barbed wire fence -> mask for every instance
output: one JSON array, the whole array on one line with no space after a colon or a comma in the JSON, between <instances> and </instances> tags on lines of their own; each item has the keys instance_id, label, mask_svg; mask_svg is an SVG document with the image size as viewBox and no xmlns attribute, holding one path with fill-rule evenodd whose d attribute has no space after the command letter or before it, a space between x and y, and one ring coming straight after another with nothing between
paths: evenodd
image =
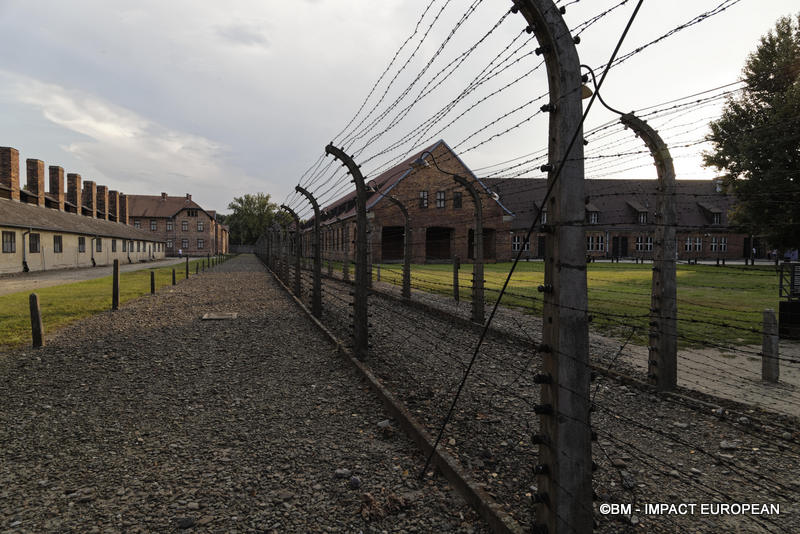
<instances>
[{"instance_id":1,"label":"barbed wire fence","mask_svg":"<svg viewBox=\"0 0 800 534\"><path fill-rule=\"evenodd\" d=\"M790 382L767 385L760 382L758 341L771 333L762 326L763 299L756 296L777 282L772 266L700 265L675 259L675 249L713 231L714 224L681 224L666 215L668 203L705 202L716 194L692 192L662 184L655 199L648 190L619 192L613 183L591 189L592 202L632 195L661 203L646 231L662 231L633 263L586 264L588 231L582 178L601 178L655 164L666 173L665 160L697 155L705 140L703 130L720 103L743 88L736 82L640 109L626 121L614 120L582 132L582 119L557 123L580 98L582 72L573 68L566 87L543 89L535 99L498 101L512 89L546 69L552 76L556 42L570 41L628 6L627 1L607 3L568 29L562 18L576 2L521 1L489 18L482 14L489 4L476 0L461 8L449 1L432 0L350 121L330 143L337 160L320 156L300 178L297 190L281 206L294 217L292 226L268 228L257 243L257 254L330 331L350 347L419 422L510 519L506 531L563 532L690 531L795 532L800 526L795 504L800 476L797 416L800 411L800 394ZM496 191L532 195L538 202L513 214L532 222L511 266L486 263L484 271L468 272L483 255L477 230L469 245L473 257L405 270L398 265L370 261L381 228L371 222L369 205L389 194L413 216L421 198L384 188L400 166L405 180L436 171L448 185L437 188L449 199L468 190L450 175L464 173L459 159L546 120L561 143L475 169L482 176L459 176L477 187L473 207L491 205ZM646 50L735 6L740 0L726 0L595 68L607 73ZM472 61L475 76L414 120L413 113L433 101ZM447 61L444 54L477 19L494 21ZM456 124L472 124L450 151L432 149L434 141ZM538 235L547 239L544 261L522 262L525 248ZM403 233L404 251L424 249L427 236L413 226ZM668 513L651 507L668 503L709 505L705 513ZM748 307L701 297L700 290L731 293ZM780 513L740 513L744 504L780 505ZM520 10L528 26L500 40L500 30L519 18ZM775 357L788 373L796 373L800 362L792 355ZM577 174L579 183L558 188L561 172ZM556 266L575 269L577 280L562 280ZM468 193L461 216L468 226L473 217ZM438 45L429 41L449 22L452 26ZM474 120L489 102L496 106L493 115ZM475 313L475 299L491 308L488 316ZM721 511L721 505L740 505L739 514ZM496 46L482 63L475 52ZM423 63L417 73L409 72L416 58ZM787 202L797 198L799 191L786 191ZM428 466L417 476L437 476ZM349 222L363 216L360 228ZM436 169L423 169L426 158Z\"/></svg>"}]
</instances>

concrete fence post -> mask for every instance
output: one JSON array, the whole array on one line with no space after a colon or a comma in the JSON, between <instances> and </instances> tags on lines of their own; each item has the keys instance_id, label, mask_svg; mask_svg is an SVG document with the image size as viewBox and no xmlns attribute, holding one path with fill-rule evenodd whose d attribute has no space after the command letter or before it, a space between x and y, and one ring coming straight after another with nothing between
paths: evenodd
<instances>
[{"instance_id":1,"label":"concrete fence post","mask_svg":"<svg viewBox=\"0 0 800 534\"><path fill-rule=\"evenodd\" d=\"M313 234L312 239L313 269L312 296L312 313L316 318L321 318L321 261L320 238L320 211L319 206L315 198L306 190L298 185L295 190L305 196L312 205L314 212Z\"/></svg>"},{"instance_id":2,"label":"concrete fence post","mask_svg":"<svg viewBox=\"0 0 800 534\"><path fill-rule=\"evenodd\" d=\"M460 176L453 176L454 181L466 189L472 197L475 206L474 223L475 224L473 246L473 270L472 293L472 321L478 324L483 324L485 318L484 307L484 279L483 246L482 203L479 194L473 185L464 178Z\"/></svg>"},{"instance_id":3,"label":"concrete fence post","mask_svg":"<svg viewBox=\"0 0 800 534\"><path fill-rule=\"evenodd\" d=\"M189 277L189 257L187 256L185 260L185 279L188 279Z\"/></svg>"},{"instance_id":4,"label":"concrete fence post","mask_svg":"<svg viewBox=\"0 0 800 534\"><path fill-rule=\"evenodd\" d=\"M295 227L294 252L295 250L294 261L294 292L298 299L301 295L301 247L300 224L299 216L291 209L285 205L279 206L286 211L294 220Z\"/></svg>"},{"instance_id":5,"label":"concrete fence post","mask_svg":"<svg viewBox=\"0 0 800 534\"><path fill-rule=\"evenodd\" d=\"M41 347L45 345L43 324L39 302L38 295L34 293L32 293L29 298L30 313L32 337L32 346L35 348Z\"/></svg>"},{"instance_id":6,"label":"concrete fence post","mask_svg":"<svg viewBox=\"0 0 800 534\"><path fill-rule=\"evenodd\" d=\"M768 382L777 383L779 379L779 341L778 324L775 312L771 309L764 309L763 314L762 360L762 380Z\"/></svg>"},{"instance_id":7,"label":"concrete fence post","mask_svg":"<svg viewBox=\"0 0 800 534\"><path fill-rule=\"evenodd\" d=\"M677 385L677 298L675 254L677 249L676 233L675 173L671 155L667 146L657 132L643 121L632 114L623 114L620 119L623 124L631 128L646 144L654 158L658 176L658 192L655 235L655 245L653 256L648 371L648 380L659 390L673 390Z\"/></svg>"},{"instance_id":8,"label":"concrete fence post","mask_svg":"<svg viewBox=\"0 0 800 534\"><path fill-rule=\"evenodd\" d=\"M532 469L537 475L537 491L534 496L535 510L534 532L551 534L588 533L593 531L591 434L589 414L590 382L586 269L584 169L582 119L583 112L580 63L572 36L557 7L552 0L516 0L512 11L521 11L539 44L538 52L543 56L547 70L550 102L547 106L549 117L548 164L542 169L548 173L548 195L546 202L550 232L546 241L545 274L543 288L543 341L538 351L543 361L538 381L541 385L541 404L534 408L540 419L540 433L533 438L538 445L538 464Z\"/></svg>"},{"instance_id":9,"label":"concrete fence post","mask_svg":"<svg viewBox=\"0 0 800 534\"><path fill-rule=\"evenodd\" d=\"M112 310L118 310L119 306L120 292L120 279L119 260L114 258L113 263L112 292Z\"/></svg>"},{"instance_id":10,"label":"concrete fence post","mask_svg":"<svg viewBox=\"0 0 800 534\"><path fill-rule=\"evenodd\" d=\"M346 282L350 280L350 248L349 225L346 223L344 223L343 230L343 242L344 256L342 270L343 278Z\"/></svg>"},{"instance_id":11,"label":"concrete fence post","mask_svg":"<svg viewBox=\"0 0 800 534\"><path fill-rule=\"evenodd\" d=\"M366 206L366 188L364 179L359 168L348 154L329 143L325 148L326 154L331 154L345 165L353 179L356 189L356 264L353 311L354 348L358 357L366 357L368 350L368 289L371 276L368 263L368 226Z\"/></svg>"},{"instance_id":12,"label":"concrete fence post","mask_svg":"<svg viewBox=\"0 0 800 534\"><path fill-rule=\"evenodd\" d=\"M176 285L176 271L174 267L172 270L172 284L173 286Z\"/></svg>"}]
</instances>

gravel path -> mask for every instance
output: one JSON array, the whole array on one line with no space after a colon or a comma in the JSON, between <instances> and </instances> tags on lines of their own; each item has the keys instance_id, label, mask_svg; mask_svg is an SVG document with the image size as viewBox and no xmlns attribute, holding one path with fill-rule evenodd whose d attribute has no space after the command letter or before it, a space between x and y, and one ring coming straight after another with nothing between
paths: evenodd
<instances>
[{"instance_id":1,"label":"gravel path","mask_svg":"<svg viewBox=\"0 0 800 534\"><path fill-rule=\"evenodd\" d=\"M485 527L441 478L416 479L424 458L385 416L377 401L325 339L276 286L253 256L241 256L157 294L126 303L118 312L100 314L56 333L42 350L16 350L0 354L0 531L7 532L486 532ZM200 321L203 312L238 312L237 320Z\"/></svg>"},{"instance_id":2,"label":"gravel path","mask_svg":"<svg viewBox=\"0 0 800 534\"><path fill-rule=\"evenodd\" d=\"M710 533L725 532L800 532L800 512L796 497L800 492L800 447L796 421L753 411L745 417L659 396L600 377L592 383L591 394L597 408L592 415L592 426L600 438L593 446L593 456L599 467L592 479L598 499L594 513L599 525L595 532L610 533L632 531L665 533L682 532ZM480 485L526 528L532 525L530 495L536 491L532 467L538 463L538 448L529 437L538 431L539 416L532 411L541 394L532 377L540 368L541 358L518 338L540 338L536 327L512 314L503 314L500 325L516 335L490 335L483 347L442 443ZM365 361L431 433L436 435L479 337L474 328L406 306L396 300L370 296L370 354ZM658 515L638 513L631 517L605 515L599 512L600 503L642 504L651 503L744 503L781 504L780 515L763 516ZM323 283L323 322L345 342L351 342L351 286L328 278ZM620 345L592 338L592 358L599 364L617 362ZM310 275L304 272L304 302L309 302ZM463 317L468 313L468 304L460 304L455 311ZM433 294L423 299L448 301Z\"/></svg>"}]
</instances>

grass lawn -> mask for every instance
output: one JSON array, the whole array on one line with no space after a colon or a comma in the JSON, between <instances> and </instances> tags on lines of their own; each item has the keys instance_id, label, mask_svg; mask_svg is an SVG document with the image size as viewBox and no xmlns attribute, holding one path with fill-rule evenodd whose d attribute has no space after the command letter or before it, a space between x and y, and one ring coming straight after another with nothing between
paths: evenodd
<instances>
[{"instance_id":1,"label":"grass lawn","mask_svg":"<svg viewBox=\"0 0 800 534\"><path fill-rule=\"evenodd\" d=\"M677 265L678 303L678 333L680 346L761 344L762 311L766 308L778 309L778 276L773 267L763 266L759 267L698 265ZM633 342L647 344L652 272L652 264L608 263L592 263L587 266L588 299L593 328L599 333L628 337L633 329ZM541 314L541 296L536 289L544 280L543 262L521 262L512 277L502 303L507 306L521 308L533 314ZM452 295L452 266L448 264L412 265L412 288ZM494 304L512 263L485 264L486 300L489 305ZM465 263L459 271L460 299L469 300L473 265ZM401 265L385 265L381 266L382 281L400 285L401 281Z\"/></svg>"},{"instance_id":2,"label":"grass lawn","mask_svg":"<svg viewBox=\"0 0 800 534\"><path fill-rule=\"evenodd\" d=\"M102 278L42 288L37 290L46 335L56 329L84 317L111 309L112 275ZM29 304L30 290L6 295L0 296L0 348L7 348L31 343L31 334ZM180 282L185 276L184 263L171 266L120 273L120 304L150 293L150 271L155 270L156 289L171 284L172 269L176 268L176 281ZM190 260L190 276L194 276L195 265L204 260Z\"/></svg>"}]
</instances>

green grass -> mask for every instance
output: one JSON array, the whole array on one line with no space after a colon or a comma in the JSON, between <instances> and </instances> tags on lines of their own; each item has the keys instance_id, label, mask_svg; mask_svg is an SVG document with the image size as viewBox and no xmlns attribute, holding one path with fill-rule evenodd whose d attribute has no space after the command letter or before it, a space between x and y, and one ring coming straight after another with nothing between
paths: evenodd
<instances>
[{"instance_id":1,"label":"green grass","mask_svg":"<svg viewBox=\"0 0 800 534\"><path fill-rule=\"evenodd\" d=\"M711 343L725 345L759 344L763 308L778 309L778 276L772 267L759 267L696 265L679 265L677 269L679 346L696 346ZM593 329L599 333L626 338L633 332L633 342L647 344L652 274L652 264L606 263L592 263L587 266L588 299ZM502 301L505 306L520 308L532 314L541 314L541 295L536 288L544 281L543 262L520 262L510 282ZM452 296L452 266L448 264L412 265L412 288ZM485 264L486 300L489 305L494 303L510 268L511 263ZM471 295L472 264L463 264L459 272L460 299L469 300ZM401 265L381 265L382 281L401 284Z\"/></svg>"},{"instance_id":2,"label":"green grass","mask_svg":"<svg viewBox=\"0 0 800 534\"><path fill-rule=\"evenodd\" d=\"M112 275L102 278L37 289L45 334L85 317L111 309L112 285ZM0 296L0 330L3 334L0 340L0 348L9 348L31 343L31 332L29 308L29 297L31 290ZM144 269L132 272L121 272L120 277L120 304L150 293L150 271L155 270L156 290L170 284L172 269L176 269L176 281L180 282L185 277L185 263L181 263L155 269ZM203 260L190 260L190 276L194 276L195 266Z\"/></svg>"}]
</instances>

